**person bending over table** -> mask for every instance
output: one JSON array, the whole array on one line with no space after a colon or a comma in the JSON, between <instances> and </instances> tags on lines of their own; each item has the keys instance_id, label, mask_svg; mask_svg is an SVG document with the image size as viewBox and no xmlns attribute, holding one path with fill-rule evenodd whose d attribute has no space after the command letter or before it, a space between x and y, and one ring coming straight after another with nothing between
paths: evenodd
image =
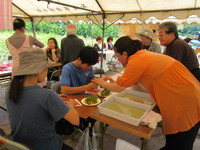
<instances>
[{"instance_id":1,"label":"person bending over table","mask_svg":"<svg viewBox=\"0 0 200 150\"><path fill-rule=\"evenodd\" d=\"M22 143L28 146L33 150L72 150L72 148L64 144L60 136L56 134L55 127L55 122L63 118L67 120L72 124L77 125L79 124L79 116L77 112L74 108L74 100L69 100L66 105L55 92L48 89L42 88L37 85L37 82L43 81L47 74L48 67L50 67L53 62L44 54L43 50L36 48L32 48L25 50L20 53L20 64L18 68L15 73L14 77L11 82L10 88L6 92L6 96L5 98L10 118L11 130L11 134L14 141Z\"/></svg>"},{"instance_id":2,"label":"person bending over table","mask_svg":"<svg viewBox=\"0 0 200 150\"><path fill-rule=\"evenodd\" d=\"M86 47L85 47L79 52L78 57L75 61L69 63L64 66L63 66L62 70L61 79L60 84L61 82L61 93L64 94L76 94L85 92L87 90L91 90L97 88L97 84L91 82L91 79L94 78L94 73L92 67L92 65L96 64L98 60L98 52L93 48L88 46Z\"/></svg>"},{"instance_id":3,"label":"person bending over table","mask_svg":"<svg viewBox=\"0 0 200 150\"><path fill-rule=\"evenodd\" d=\"M122 75L118 77L116 81L109 77L99 78L94 78L92 81L100 85L109 90L119 92L133 85L137 82L139 82L145 86L148 90L151 96L155 101L160 110L163 119L162 124L163 131L166 137L166 145L161 150L192 150L193 144L200 126L200 85L196 78L194 77L186 67L176 60L170 57L165 55L152 52L145 50L141 50L142 46L141 42L137 40L132 40L130 37L126 36L118 39L115 44L114 47L115 54L122 65L126 65L125 71ZM106 82L106 80L110 80L110 83Z\"/></svg>"}]
</instances>

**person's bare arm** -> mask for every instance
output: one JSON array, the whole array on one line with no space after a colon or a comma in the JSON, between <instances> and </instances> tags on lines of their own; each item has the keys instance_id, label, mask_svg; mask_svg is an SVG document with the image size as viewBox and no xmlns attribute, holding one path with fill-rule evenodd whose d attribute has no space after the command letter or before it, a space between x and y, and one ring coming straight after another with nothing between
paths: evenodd
<instances>
[{"instance_id":1,"label":"person's bare arm","mask_svg":"<svg viewBox=\"0 0 200 150\"><path fill-rule=\"evenodd\" d=\"M61 86L61 93L66 94L76 94L85 92L87 90L92 90L96 88L97 88L97 84L96 84L92 82L88 84L87 85L75 87L71 87L64 85Z\"/></svg>"},{"instance_id":2,"label":"person's bare arm","mask_svg":"<svg viewBox=\"0 0 200 150\"><path fill-rule=\"evenodd\" d=\"M112 83L109 83L105 81L105 78L93 78L92 81L97 84L101 86L106 89L111 90L109 91L119 92L123 91L123 90L127 88L125 87L123 87L115 83L113 79Z\"/></svg>"},{"instance_id":3,"label":"person's bare arm","mask_svg":"<svg viewBox=\"0 0 200 150\"><path fill-rule=\"evenodd\" d=\"M56 53L56 49L52 49L51 53L52 51L52 57L53 61L57 63L59 59L58 57L57 59Z\"/></svg>"},{"instance_id":4,"label":"person's bare arm","mask_svg":"<svg viewBox=\"0 0 200 150\"><path fill-rule=\"evenodd\" d=\"M65 114L64 119L68 121L72 124L75 125L79 125L80 121L78 112L76 111L74 107L75 105L75 101L73 99L69 99L69 101L65 103L70 107L70 110Z\"/></svg>"}]
</instances>

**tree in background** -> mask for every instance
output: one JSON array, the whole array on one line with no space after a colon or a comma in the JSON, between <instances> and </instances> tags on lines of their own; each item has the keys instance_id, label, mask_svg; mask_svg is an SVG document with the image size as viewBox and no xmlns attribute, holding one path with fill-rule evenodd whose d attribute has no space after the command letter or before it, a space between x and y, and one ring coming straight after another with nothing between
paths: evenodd
<instances>
[{"instance_id":1,"label":"tree in background","mask_svg":"<svg viewBox=\"0 0 200 150\"><path fill-rule=\"evenodd\" d=\"M200 31L200 24L185 24L183 29L182 30L178 30L179 36L186 36L187 37L192 36L196 36L197 38L197 36Z\"/></svg>"},{"instance_id":2,"label":"tree in background","mask_svg":"<svg viewBox=\"0 0 200 150\"><path fill-rule=\"evenodd\" d=\"M66 25L71 22L69 22L69 21L65 23L61 21L57 22L47 22L41 21L43 22L35 22L36 28L36 38L42 42L46 45L48 40L50 37L54 37L58 41L58 45L60 46L60 42L62 38L66 36ZM86 45L91 46L93 46L93 40L95 43L95 38L98 36L102 36L102 29L101 29L96 25L92 23L76 23L78 29L78 33L77 35L84 39ZM6 31L0 31L1 36L0 37L0 54L1 52L0 58L0 62L4 62L6 61L8 56L10 55L5 43L5 40L14 33L11 29ZM186 36L184 37L194 36L198 37L197 36L200 31L200 24L184 24L184 29L180 30L178 30L180 36ZM109 27L107 26L110 26L106 24L105 26L106 28L104 37L105 37L104 41L108 36L112 36L114 38L114 42L118 37L119 29L119 25L113 25ZM30 21L27 21L26 24L27 35L33 35L32 30L32 25Z\"/></svg>"},{"instance_id":3,"label":"tree in background","mask_svg":"<svg viewBox=\"0 0 200 150\"><path fill-rule=\"evenodd\" d=\"M39 23L38 22L34 23L36 24L36 32L50 34L48 33L52 33L63 36L66 35L66 30L65 32L66 26L69 22L65 23L60 21L58 22L54 22L52 21L47 23L43 21ZM83 38L92 37L93 35L94 39L96 36L101 36L102 34L102 29L101 29L96 25L92 23L75 23L77 26L77 35L80 36L85 37ZM114 25L111 26L105 30L105 37L111 36L111 35L116 38L118 37L118 34L119 30L118 26ZM33 31L32 30L32 26L30 21L27 21L26 24L26 30L29 32ZM108 26L107 24L106 27Z\"/></svg>"}]
</instances>

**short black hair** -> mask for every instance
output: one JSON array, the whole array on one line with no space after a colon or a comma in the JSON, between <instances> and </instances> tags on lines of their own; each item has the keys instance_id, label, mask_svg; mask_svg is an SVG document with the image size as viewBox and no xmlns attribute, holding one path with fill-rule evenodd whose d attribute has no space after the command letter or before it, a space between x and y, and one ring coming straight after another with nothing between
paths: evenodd
<instances>
[{"instance_id":1,"label":"short black hair","mask_svg":"<svg viewBox=\"0 0 200 150\"><path fill-rule=\"evenodd\" d=\"M99 55L95 48L88 46L85 47L79 52L78 57L79 58L81 59L83 65L84 64L93 65L97 63L99 56Z\"/></svg>"},{"instance_id":2,"label":"short black hair","mask_svg":"<svg viewBox=\"0 0 200 150\"><path fill-rule=\"evenodd\" d=\"M24 27L25 27L25 23L23 19L19 18L18 18L14 20L13 25L14 30L19 29L19 30Z\"/></svg>"}]
</instances>

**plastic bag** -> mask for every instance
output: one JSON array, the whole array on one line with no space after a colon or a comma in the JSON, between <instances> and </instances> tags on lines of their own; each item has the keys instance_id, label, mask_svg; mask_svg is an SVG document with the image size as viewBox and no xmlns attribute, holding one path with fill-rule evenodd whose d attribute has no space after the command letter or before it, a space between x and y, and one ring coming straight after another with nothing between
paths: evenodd
<instances>
[{"instance_id":1,"label":"plastic bag","mask_svg":"<svg viewBox=\"0 0 200 150\"><path fill-rule=\"evenodd\" d=\"M94 127L87 127L82 135L79 140L77 146L76 144L75 150L98 150L98 142L97 137L98 137L96 133L95 135ZM91 133L90 131L91 129Z\"/></svg>"}]
</instances>

